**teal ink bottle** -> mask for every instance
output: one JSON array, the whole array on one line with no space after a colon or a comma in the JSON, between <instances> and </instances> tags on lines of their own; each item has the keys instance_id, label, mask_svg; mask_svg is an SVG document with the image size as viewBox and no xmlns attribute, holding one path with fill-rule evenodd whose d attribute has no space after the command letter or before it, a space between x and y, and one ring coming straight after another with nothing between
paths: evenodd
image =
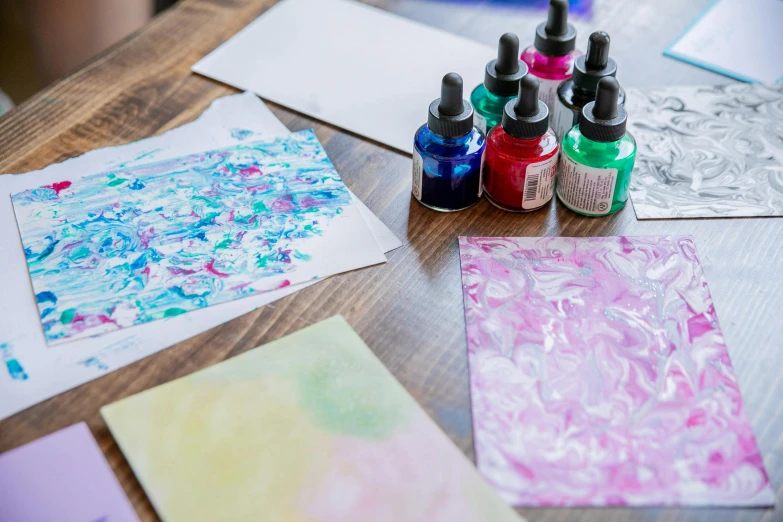
<instances>
[{"instance_id":1,"label":"teal ink bottle","mask_svg":"<svg viewBox=\"0 0 783 522\"><path fill-rule=\"evenodd\" d=\"M601 79L598 83L595 101L585 104L579 123L566 133L561 144L560 171L557 182L557 197L564 205L575 212L588 216L602 216L618 212L627 202L636 152L636 143L632 136L626 132L627 115L623 106L618 104L620 85L614 77L609 76Z\"/></svg>"},{"instance_id":2,"label":"teal ink bottle","mask_svg":"<svg viewBox=\"0 0 783 522\"><path fill-rule=\"evenodd\" d=\"M497 59L491 61L486 65L484 82L475 88L471 94L470 101L474 108L474 125L486 134L501 121L506 104L516 97L520 79L528 73L527 65L519 59L519 39L514 33L506 33L499 39Z\"/></svg>"},{"instance_id":3,"label":"teal ink bottle","mask_svg":"<svg viewBox=\"0 0 783 522\"><path fill-rule=\"evenodd\" d=\"M571 78L562 82L557 90L557 99L552 116L552 129L560 140L579 120L583 107L588 103L595 100L596 89L600 79L609 76L615 77L617 70L617 65L609 56L610 37L606 32L598 31L591 34L588 41L586 54L577 58ZM620 89L618 104L623 105L625 97L624 91Z\"/></svg>"},{"instance_id":4,"label":"teal ink bottle","mask_svg":"<svg viewBox=\"0 0 783 522\"><path fill-rule=\"evenodd\" d=\"M425 206L438 211L449 212L466 209L476 203L481 197L481 161L485 146L485 137L483 132L473 125L473 109L470 103L463 99L463 80L457 73L448 73L442 80L441 97L430 103L427 122L416 131L414 139L412 193L415 199Z\"/></svg>"}]
</instances>

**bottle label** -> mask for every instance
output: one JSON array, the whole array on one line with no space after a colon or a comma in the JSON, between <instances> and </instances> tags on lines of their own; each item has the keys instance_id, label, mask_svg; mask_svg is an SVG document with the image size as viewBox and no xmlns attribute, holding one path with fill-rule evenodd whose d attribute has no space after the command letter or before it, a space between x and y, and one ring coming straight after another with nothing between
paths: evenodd
<instances>
[{"instance_id":1,"label":"bottle label","mask_svg":"<svg viewBox=\"0 0 783 522\"><path fill-rule=\"evenodd\" d=\"M532 209L540 207L552 199L553 191L553 183L557 168L557 162L558 156L556 153L554 156L544 161L528 165L526 169L522 206L523 209Z\"/></svg>"},{"instance_id":2,"label":"bottle label","mask_svg":"<svg viewBox=\"0 0 783 522\"><path fill-rule=\"evenodd\" d=\"M563 80L555 80L538 78L540 87L539 88L539 99L545 103L549 110L549 115L553 114L555 105L558 101L557 96L557 89L562 81Z\"/></svg>"},{"instance_id":3,"label":"bottle label","mask_svg":"<svg viewBox=\"0 0 783 522\"><path fill-rule=\"evenodd\" d=\"M487 129L487 123L485 118L480 114L474 110L473 117L474 126L481 130L486 137Z\"/></svg>"},{"instance_id":4,"label":"bottle label","mask_svg":"<svg viewBox=\"0 0 783 522\"><path fill-rule=\"evenodd\" d=\"M422 157L414 146L413 153L412 184L412 194L417 200L421 201L422 193L423 163Z\"/></svg>"},{"instance_id":5,"label":"bottle label","mask_svg":"<svg viewBox=\"0 0 783 522\"><path fill-rule=\"evenodd\" d=\"M483 194L484 172L485 166L486 154L482 154L479 173L479 181L478 198L480 199Z\"/></svg>"},{"instance_id":6,"label":"bottle label","mask_svg":"<svg viewBox=\"0 0 783 522\"><path fill-rule=\"evenodd\" d=\"M559 140L578 122L579 114L564 104L558 99L555 104L555 108L550 120L551 124L550 125Z\"/></svg>"},{"instance_id":7,"label":"bottle label","mask_svg":"<svg viewBox=\"0 0 783 522\"><path fill-rule=\"evenodd\" d=\"M563 151L561 162L561 170L557 185L557 192L559 197L566 205L575 210L589 214L602 215L610 212L618 172L617 168L595 168L575 162Z\"/></svg>"}]
</instances>

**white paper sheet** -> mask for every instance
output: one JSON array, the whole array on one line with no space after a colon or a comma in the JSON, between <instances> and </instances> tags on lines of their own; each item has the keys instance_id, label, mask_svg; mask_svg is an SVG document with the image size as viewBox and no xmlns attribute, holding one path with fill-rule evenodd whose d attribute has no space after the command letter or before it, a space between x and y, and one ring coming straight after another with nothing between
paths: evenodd
<instances>
[{"instance_id":1,"label":"white paper sheet","mask_svg":"<svg viewBox=\"0 0 783 522\"><path fill-rule=\"evenodd\" d=\"M720 0L713 3L664 54L723 75L748 82L775 83L783 80L783 0Z\"/></svg>"},{"instance_id":2,"label":"white paper sheet","mask_svg":"<svg viewBox=\"0 0 783 522\"><path fill-rule=\"evenodd\" d=\"M160 136L121 146L95 150L77 158L32 173L0 176L0 272L5 275L0 292L0 357L6 369L0 368L0 420L44 400L94 379L281 298L315 282L291 286L275 291L206 308L97 337L82 339L60 346L48 348L45 342L14 217L9 193L73 177L73 167L82 165L84 174L124 165L142 164L203 150L228 146L245 140L286 135L290 132L254 94L247 93L217 99L199 119ZM355 196L353 196L383 252L388 252L402 244Z\"/></svg>"},{"instance_id":3,"label":"white paper sheet","mask_svg":"<svg viewBox=\"0 0 783 522\"><path fill-rule=\"evenodd\" d=\"M441 78L448 72L456 72L463 76L466 100L474 87L482 82L486 63L496 57L495 49L351 0L283 0L192 67L193 71L234 86L252 91L269 100L406 152L411 153L415 130L426 122L429 104L440 95Z\"/></svg>"}]
</instances>

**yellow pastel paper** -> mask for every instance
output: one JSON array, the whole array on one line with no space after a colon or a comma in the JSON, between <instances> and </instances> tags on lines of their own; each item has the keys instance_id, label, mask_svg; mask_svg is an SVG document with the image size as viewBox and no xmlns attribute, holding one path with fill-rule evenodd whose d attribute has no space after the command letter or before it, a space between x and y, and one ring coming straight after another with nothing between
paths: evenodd
<instances>
[{"instance_id":1,"label":"yellow pastel paper","mask_svg":"<svg viewBox=\"0 0 783 522\"><path fill-rule=\"evenodd\" d=\"M482 481L475 469L380 362L341 316L337 316L204 370L102 408L102 415L161 518L166 522L230 521L275 522L501 522L522 520Z\"/></svg>"}]
</instances>

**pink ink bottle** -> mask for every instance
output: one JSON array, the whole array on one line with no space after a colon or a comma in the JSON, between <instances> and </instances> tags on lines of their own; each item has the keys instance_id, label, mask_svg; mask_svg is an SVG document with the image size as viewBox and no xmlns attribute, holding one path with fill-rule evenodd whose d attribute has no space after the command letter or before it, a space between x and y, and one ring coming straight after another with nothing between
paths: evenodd
<instances>
[{"instance_id":1,"label":"pink ink bottle","mask_svg":"<svg viewBox=\"0 0 783 522\"><path fill-rule=\"evenodd\" d=\"M538 78L540 83L540 99L545 103L552 115L557 101L557 88L561 82L570 78L572 73L575 60L581 53L575 49L576 31L574 27L567 23L568 11L568 0L550 0L547 21L537 25L534 44L525 49L521 55L521 60L527 64L530 74Z\"/></svg>"}]
</instances>

